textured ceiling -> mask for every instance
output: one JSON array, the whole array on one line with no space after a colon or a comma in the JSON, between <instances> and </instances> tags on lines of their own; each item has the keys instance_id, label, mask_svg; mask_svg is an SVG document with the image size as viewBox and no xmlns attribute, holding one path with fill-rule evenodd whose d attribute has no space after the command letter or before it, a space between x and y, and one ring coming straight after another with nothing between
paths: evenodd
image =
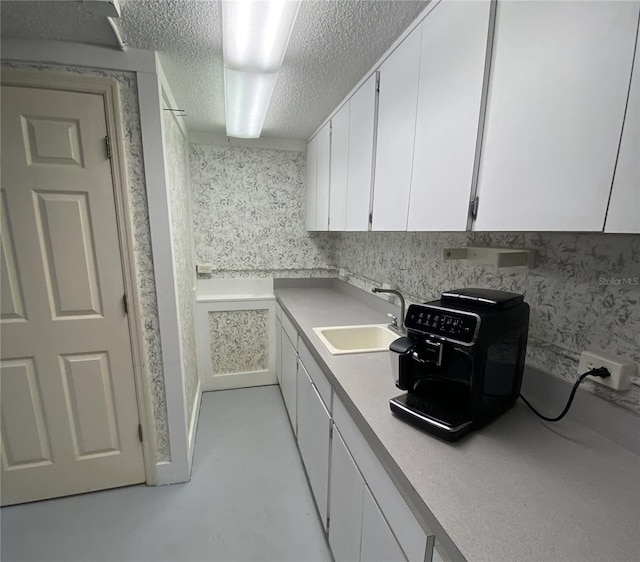
<instances>
[{"instance_id":1,"label":"textured ceiling","mask_svg":"<svg viewBox=\"0 0 640 562\"><path fill-rule=\"evenodd\" d=\"M428 0L303 0L265 122L262 137L307 139L320 124L427 4ZM116 20L124 40L129 47L158 51L177 102L187 113L186 122L188 129L214 133L224 133L224 99L222 73L222 45L219 0L120 0L122 15ZM106 20L87 13L81 2L52 0L41 2L3 0L0 4L2 37L60 40L114 46L116 42Z\"/></svg>"}]
</instances>

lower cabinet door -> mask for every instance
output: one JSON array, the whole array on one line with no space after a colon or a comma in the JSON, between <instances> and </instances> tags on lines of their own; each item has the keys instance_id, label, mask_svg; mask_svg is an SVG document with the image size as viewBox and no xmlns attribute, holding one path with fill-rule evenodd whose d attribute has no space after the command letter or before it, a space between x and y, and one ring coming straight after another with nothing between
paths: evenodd
<instances>
[{"instance_id":1,"label":"lower cabinet door","mask_svg":"<svg viewBox=\"0 0 640 562\"><path fill-rule=\"evenodd\" d=\"M282 331L283 329L279 318L276 318L276 373L278 384L281 385L282 360L282 356L281 352L282 348Z\"/></svg>"},{"instance_id":2,"label":"lower cabinet door","mask_svg":"<svg viewBox=\"0 0 640 562\"><path fill-rule=\"evenodd\" d=\"M365 487L363 479L340 434L334 425L332 445L331 468L330 509L329 542L335 562L352 562L360 560L360 549L362 526L362 519L363 497Z\"/></svg>"},{"instance_id":3,"label":"lower cabinet door","mask_svg":"<svg viewBox=\"0 0 640 562\"><path fill-rule=\"evenodd\" d=\"M293 345L284 331L281 331L281 378L280 382L282 394L292 427L295 435L297 432L296 407L297 367L297 354Z\"/></svg>"},{"instance_id":4,"label":"lower cabinet door","mask_svg":"<svg viewBox=\"0 0 640 562\"><path fill-rule=\"evenodd\" d=\"M364 490L363 505L360 562L406 562L406 559L401 549L370 492L369 488L365 485Z\"/></svg>"},{"instance_id":5,"label":"lower cabinet door","mask_svg":"<svg viewBox=\"0 0 640 562\"><path fill-rule=\"evenodd\" d=\"M298 402L297 406L298 424L298 444L305 466L313 494L324 528L327 529L328 503L329 462L331 418L309 376L303 363L299 361L298 372Z\"/></svg>"}]
</instances>

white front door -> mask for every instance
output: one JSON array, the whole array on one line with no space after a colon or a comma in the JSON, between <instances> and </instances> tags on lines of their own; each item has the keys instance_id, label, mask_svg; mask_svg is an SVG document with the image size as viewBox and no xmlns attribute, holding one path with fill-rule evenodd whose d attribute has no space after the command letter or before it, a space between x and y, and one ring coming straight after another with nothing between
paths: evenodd
<instances>
[{"instance_id":1,"label":"white front door","mask_svg":"<svg viewBox=\"0 0 640 562\"><path fill-rule=\"evenodd\" d=\"M5 505L138 483L145 481L129 330L125 308L123 276L110 163L107 155L104 99L99 95L22 87L2 86L1 265L1 346L2 504Z\"/></svg>"}]
</instances>

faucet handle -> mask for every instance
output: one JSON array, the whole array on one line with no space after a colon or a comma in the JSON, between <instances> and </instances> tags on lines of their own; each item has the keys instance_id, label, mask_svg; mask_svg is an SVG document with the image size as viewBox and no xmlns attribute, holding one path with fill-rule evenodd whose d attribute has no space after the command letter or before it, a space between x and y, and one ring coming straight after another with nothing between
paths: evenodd
<instances>
[{"instance_id":1,"label":"faucet handle","mask_svg":"<svg viewBox=\"0 0 640 562\"><path fill-rule=\"evenodd\" d=\"M395 327L398 327L397 320L398 322L398 317L395 315L391 313L387 313L387 316L392 320L391 325Z\"/></svg>"}]
</instances>

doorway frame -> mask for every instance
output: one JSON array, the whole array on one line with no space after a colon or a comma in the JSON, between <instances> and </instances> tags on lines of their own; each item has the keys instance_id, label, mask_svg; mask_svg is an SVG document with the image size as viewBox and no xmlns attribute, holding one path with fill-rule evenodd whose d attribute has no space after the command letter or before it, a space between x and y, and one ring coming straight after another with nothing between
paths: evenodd
<instances>
[{"instance_id":1,"label":"doorway frame","mask_svg":"<svg viewBox=\"0 0 640 562\"><path fill-rule=\"evenodd\" d=\"M157 485L157 477L154 416L153 415L153 396L149 378L144 376L145 368L143 326L140 316L140 303L136 289L136 271L133 247L134 234L126 173L126 159L124 151L121 104L118 83L115 78L104 77L77 76L72 74L44 71L4 69L0 72L2 85L92 94L102 96L104 105L106 128L110 144L110 162L119 245L126 297L129 303L127 317L129 328L135 388L139 422L142 429L142 446L145 481L147 485Z\"/></svg>"}]
</instances>

